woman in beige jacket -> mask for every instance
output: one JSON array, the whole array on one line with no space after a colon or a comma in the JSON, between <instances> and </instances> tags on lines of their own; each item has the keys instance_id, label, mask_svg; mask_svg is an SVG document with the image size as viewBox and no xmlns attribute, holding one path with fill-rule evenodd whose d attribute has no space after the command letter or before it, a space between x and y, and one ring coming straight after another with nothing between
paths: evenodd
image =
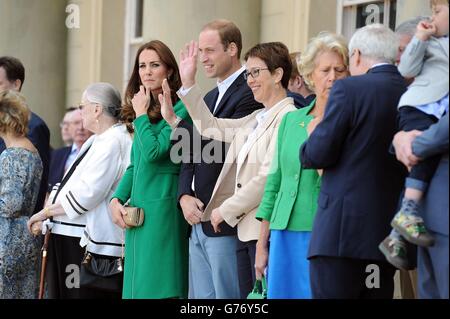
<instances>
[{"instance_id":1,"label":"woman in beige jacket","mask_svg":"<svg viewBox=\"0 0 450 319\"><path fill-rule=\"evenodd\" d=\"M252 288L255 280L255 260L256 242L259 236L260 222L254 218L263 195L266 179L270 169L277 138L278 127L285 113L296 110L292 98L285 97L292 67L288 50L284 44L277 42L259 44L248 51L245 57L247 83L253 92L255 100L263 104L265 108L240 119L219 119L214 117L203 100L200 90L195 84L198 48L196 42L191 42L181 54L180 61L180 70L183 86L178 93L201 135L231 144L230 145L225 162L209 203L199 218L202 222L210 219L216 232L220 232L220 225L223 221L233 227L238 226L237 268L241 293L241 297L245 298ZM175 128L179 120L173 112L170 101L169 88L165 86L164 97L160 95L163 117Z\"/></svg>"}]
</instances>

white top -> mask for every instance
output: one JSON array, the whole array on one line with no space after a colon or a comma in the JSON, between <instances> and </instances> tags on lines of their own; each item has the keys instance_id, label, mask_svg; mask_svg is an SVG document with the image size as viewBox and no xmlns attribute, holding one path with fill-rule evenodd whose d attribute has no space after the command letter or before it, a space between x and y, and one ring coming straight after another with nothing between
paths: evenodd
<instances>
[{"instance_id":1,"label":"white top","mask_svg":"<svg viewBox=\"0 0 450 319\"><path fill-rule=\"evenodd\" d=\"M75 237L81 237L80 244L83 247L87 245L87 250L93 253L110 256L121 256L122 252L123 233L121 229L112 222L108 204L129 163L132 140L126 129L125 125L119 124L112 127L100 135L95 135L88 139L81 149L78 156L84 153L89 146L91 147L59 194L56 202L60 202L66 214L65 216L54 217L55 224L52 229L52 233ZM67 224L79 224L83 221L87 224L84 228L76 227ZM57 221L66 223L61 224Z\"/></svg>"},{"instance_id":2,"label":"white top","mask_svg":"<svg viewBox=\"0 0 450 319\"><path fill-rule=\"evenodd\" d=\"M246 155L248 152L248 148L251 144L251 143L257 136L257 134L260 129L268 118L270 118L272 113L276 110L277 106L284 102L286 98L277 103L269 109L264 109L259 112L255 117L257 124L253 130L248 136L246 141L239 152L237 158L237 162L239 166L241 164L245 161Z\"/></svg>"}]
</instances>

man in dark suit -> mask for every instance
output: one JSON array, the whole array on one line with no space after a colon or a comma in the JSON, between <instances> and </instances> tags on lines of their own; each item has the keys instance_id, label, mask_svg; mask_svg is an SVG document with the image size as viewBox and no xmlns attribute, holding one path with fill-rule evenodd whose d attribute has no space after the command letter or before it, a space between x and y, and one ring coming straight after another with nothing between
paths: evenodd
<instances>
[{"instance_id":1,"label":"man in dark suit","mask_svg":"<svg viewBox=\"0 0 450 319\"><path fill-rule=\"evenodd\" d=\"M395 35L391 30L381 24L373 24L356 31L350 42L350 71L353 76L336 82L331 90L323 119L300 149L300 159L304 168L323 169L321 189L309 250L311 287L314 298L392 298L394 289L393 277L395 270L385 259L378 249L378 243L390 232L390 223L396 209L404 178L405 170L388 151L396 130L397 105L401 96L406 90L406 83L394 65L398 47Z\"/></svg>"},{"instance_id":2,"label":"man in dark suit","mask_svg":"<svg viewBox=\"0 0 450 319\"><path fill-rule=\"evenodd\" d=\"M39 212L43 208L46 196L50 156L50 133L48 128L44 121L39 116L32 112L28 127L28 137L38 151L42 161L43 167L43 172L41 180L39 192L34 212L35 213ZM25 78L25 70L21 61L13 57L3 56L5 57L0 57L0 91L6 90L21 91ZM5 145L2 139L0 139L0 154L5 149Z\"/></svg>"},{"instance_id":3,"label":"man in dark suit","mask_svg":"<svg viewBox=\"0 0 450 319\"><path fill-rule=\"evenodd\" d=\"M419 247L418 258L418 294L421 299L449 299L449 199L448 195L449 187L449 118L448 113L422 133L415 131L397 133L393 142L397 156L407 167L412 167L420 160L436 155L441 155L440 163L430 183L421 208L421 216L424 220L426 226L435 239L435 245L431 247Z\"/></svg>"},{"instance_id":4,"label":"man in dark suit","mask_svg":"<svg viewBox=\"0 0 450 319\"><path fill-rule=\"evenodd\" d=\"M226 145L220 142L201 138L198 132L188 122L180 121L177 130L184 129L190 131L192 152L188 162L183 161L180 174L178 198L185 218L192 226L189 244L190 255L189 294L190 298L212 299L217 298L240 298L236 252L237 238L235 229L230 227L225 223L221 224L221 233L215 233L210 221L206 222L200 222L202 210L208 203L222 168L226 153ZM254 101L253 95L244 78L245 69L240 62L240 56L242 48L241 32L234 23L226 20L215 20L204 26L199 36L199 43L200 59L208 78L217 78L218 86L208 93L204 99L214 116L221 118L241 118L264 106ZM201 143L201 147L195 152L195 143ZM246 247L241 247L240 253L246 254ZM215 153L220 150L220 154Z\"/></svg>"}]
</instances>

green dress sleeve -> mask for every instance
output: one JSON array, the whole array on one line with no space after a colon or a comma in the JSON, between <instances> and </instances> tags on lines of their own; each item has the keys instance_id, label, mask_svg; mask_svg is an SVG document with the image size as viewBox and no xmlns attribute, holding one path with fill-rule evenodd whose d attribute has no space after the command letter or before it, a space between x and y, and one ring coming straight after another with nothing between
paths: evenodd
<instances>
[{"instance_id":1,"label":"green dress sleeve","mask_svg":"<svg viewBox=\"0 0 450 319\"><path fill-rule=\"evenodd\" d=\"M171 142L170 138L172 130L168 123L163 119L163 126L160 131L155 130L147 115L142 115L134 120L135 132L134 143L138 143L139 148L141 151L142 158L148 162L156 162L166 157L170 154ZM188 114L184 106L180 100L174 107L175 113L183 119L188 119Z\"/></svg>"},{"instance_id":2,"label":"green dress sleeve","mask_svg":"<svg viewBox=\"0 0 450 319\"><path fill-rule=\"evenodd\" d=\"M121 179L117 188L112 198L110 199L116 198L120 200L123 204L126 203L131 196L132 185L133 181L134 171L134 141L133 143L130 156L130 163Z\"/></svg>"}]
</instances>

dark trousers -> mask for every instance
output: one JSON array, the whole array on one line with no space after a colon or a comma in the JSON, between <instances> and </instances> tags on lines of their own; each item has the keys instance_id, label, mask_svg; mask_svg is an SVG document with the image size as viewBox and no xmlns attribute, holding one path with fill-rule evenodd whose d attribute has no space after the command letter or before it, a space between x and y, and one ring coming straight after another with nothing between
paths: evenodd
<instances>
[{"instance_id":1,"label":"dark trousers","mask_svg":"<svg viewBox=\"0 0 450 319\"><path fill-rule=\"evenodd\" d=\"M48 247L48 252L46 274L46 281L48 292L48 297L51 299L74 299L87 298L85 289L68 287L66 280L69 282L69 287L72 279L71 275L76 275L73 269L80 266L84 253L84 249L79 244L80 238L60 235L56 234L51 234Z\"/></svg>"},{"instance_id":2,"label":"dark trousers","mask_svg":"<svg viewBox=\"0 0 450 319\"><path fill-rule=\"evenodd\" d=\"M243 242L239 240L237 242L237 252L236 250L237 258L238 273L240 293L242 299L246 299L248 295L252 290L255 282L255 266L256 244L257 240L247 242Z\"/></svg>"},{"instance_id":3,"label":"dark trousers","mask_svg":"<svg viewBox=\"0 0 450 319\"><path fill-rule=\"evenodd\" d=\"M122 294L116 294L79 287L79 285L74 285L75 281L79 280L79 268L84 255L84 248L79 246L80 238L60 235L56 234L51 234L48 247L46 275L46 281L48 298L53 299L120 299Z\"/></svg>"},{"instance_id":4,"label":"dark trousers","mask_svg":"<svg viewBox=\"0 0 450 319\"><path fill-rule=\"evenodd\" d=\"M436 117L423 112L414 107L408 106L404 106L399 109L398 122L399 129L403 131L419 130L422 131L427 129L439 120ZM409 178L410 178L424 182L428 184L433 176L440 161L441 155L432 156L420 162L412 168L409 174Z\"/></svg>"},{"instance_id":5,"label":"dark trousers","mask_svg":"<svg viewBox=\"0 0 450 319\"><path fill-rule=\"evenodd\" d=\"M317 256L310 259L310 276L312 295L314 299L392 299L394 291L394 280L395 268L386 262L334 257Z\"/></svg>"},{"instance_id":6,"label":"dark trousers","mask_svg":"<svg viewBox=\"0 0 450 319\"><path fill-rule=\"evenodd\" d=\"M435 244L431 247L419 247L418 260L418 294L420 299L449 299L449 239L448 235L441 234L429 231L431 235L435 238Z\"/></svg>"}]
</instances>

